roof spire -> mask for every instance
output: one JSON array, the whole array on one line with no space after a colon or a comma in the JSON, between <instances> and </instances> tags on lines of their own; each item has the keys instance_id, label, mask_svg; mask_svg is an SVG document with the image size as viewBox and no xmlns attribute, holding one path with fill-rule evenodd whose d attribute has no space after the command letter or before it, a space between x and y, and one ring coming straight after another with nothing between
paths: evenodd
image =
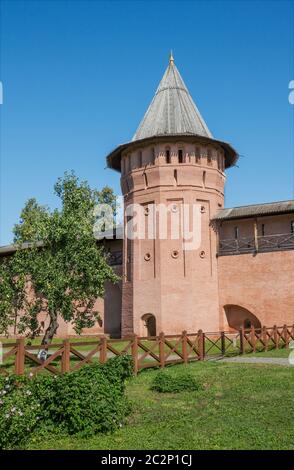
<instances>
[{"instance_id":1,"label":"roof spire","mask_svg":"<svg viewBox=\"0 0 294 470\"><path fill-rule=\"evenodd\" d=\"M172 49L170 51L169 59L169 63L172 64L174 63L174 59Z\"/></svg>"},{"instance_id":2,"label":"roof spire","mask_svg":"<svg viewBox=\"0 0 294 470\"><path fill-rule=\"evenodd\" d=\"M157 89L154 97L132 140L134 141L153 136L162 135L172 135L176 134L183 135L198 135L212 138L212 136L192 99L174 62L172 51L171 50L168 66L160 83Z\"/></svg>"}]
</instances>

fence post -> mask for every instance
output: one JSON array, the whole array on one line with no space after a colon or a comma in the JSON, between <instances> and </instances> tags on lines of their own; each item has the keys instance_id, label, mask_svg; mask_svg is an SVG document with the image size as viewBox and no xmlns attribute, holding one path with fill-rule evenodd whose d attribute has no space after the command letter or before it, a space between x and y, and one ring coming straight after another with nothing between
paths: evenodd
<instances>
[{"instance_id":1,"label":"fence post","mask_svg":"<svg viewBox=\"0 0 294 470\"><path fill-rule=\"evenodd\" d=\"M100 357L99 359L100 363L105 363L107 359L107 338L105 337L101 337L100 340Z\"/></svg>"},{"instance_id":2,"label":"fence post","mask_svg":"<svg viewBox=\"0 0 294 470\"><path fill-rule=\"evenodd\" d=\"M182 350L183 360L186 365L188 362L187 345L187 331L183 331L182 334Z\"/></svg>"},{"instance_id":3,"label":"fence post","mask_svg":"<svg viewBox=\"0 0 294 470\"><path fill-rule=\"evenodd\" d=\"M277 325L274 325L273 330L273 334L275 346L276 349L278 349L278 334Z\"/></svg>"},{"instance_id":4,"label":"fence post","mask_svg":"<svg viewBox=\"0 0 294 470\"><path fill-rule=\"evenodd\" d=\"M61 365L61 369L62 373L69 372L70 370L70 344L69 339L65 339L63 342L63 349Z\"/></svg>"},{"instance_id":5,"label":"fence post","mask_svg":"<svg viewBox=\"0 0 294 470\"><path fill-rule=\"evenodd\" d=\"M262 326L262 338L264 345L264 350L267 351L268 349L267 332L266 326Z\"/></svg>"},{"instance_id":6,"label":"fence post","mask_svg":"<svg viewBox=\"0 0 294 470\"><path fill-rule=\"evenodd\" d=\"M163 368L165 367L165 353L164 348L165 344L164 339L164 334L162 331L159 335L159 351L160 367Z\"/></svg>"},{"instance_id":7,"label":"fence post","mask_svg":"<svg viewBox=\"0 0 294 470\"><path fill-rule=\"evenodd\" d=\"M253 351L255 354L256 350L256 339L255 332L255 328L252 324L251 328L250 335L252 346Z\"/></svg>"},{"instance_id":8,"label":"fence post","mask_svg":"<svg viewBox=\"0 0 294 470\"><path fill-rule=\"evenodd\" d=\"M137 375L138 371L138 336L136 335L134 335L132 342L131 349L133 361L134 370L134 374Z\"/></svg>"},{"instance_id":9,"label":"fence post","mask_svg":"<svg viewBox=\"0 0 294 470\"><path fill-rule=\"evenodd\" d=\"M242 326L239 331L240 341L240 354L243 355L245 351L244 336L244 326Z\"/></svg>"},{"instance_id":10,"label":"fence post","mask_svg":"<svg viewBox=\"0 0 294 470\"><path fill-rule=\"evenodd\" d=\"M226 349L225 344L225 335L224 331L221 331L221 352L222 356L225 356Z\"/></svg>"},{"instance_id":11,"label":"fence post","mask_svg":"<svg viewBox=\"0 0 294 470\"><path fill-rule=\"evenodd\" d=\"M285 348L287 349L289 345L289 341L288 332L287 326L288 325L284 324L283 329L283 334L285 342Z\"/></svg>"},{"instance_id":12,"label":"fence post","mask_svg":"<svg viewBox=\"0 0 294 470\"><path fill-rule=\"evenodd\" d=\"M204 360L205 354L205 335L204 335L202 330L200 329L197 334L198 334L198 344L199 360Z\"/></svg>"},{"instance_id":13,"label":"fence post","mask_svg":"<svg viewBox=\"0 0 294 470\"><path fill-rule=\"evenodd\" d=\"M15 374L18 375L23 375L24 373L25 359L25 342L24 338L20 338L18 339L17 340L17 348L15 362Z\"/></svg>"}]
</instances>

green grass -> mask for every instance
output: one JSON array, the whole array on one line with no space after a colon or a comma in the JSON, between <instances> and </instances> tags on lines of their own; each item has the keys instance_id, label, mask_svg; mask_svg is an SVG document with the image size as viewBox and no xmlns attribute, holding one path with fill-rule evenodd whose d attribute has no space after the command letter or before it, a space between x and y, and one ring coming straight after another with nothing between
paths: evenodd
<instances>
[{"instance_id":1,"label":"green grass","mask_svg":"<svg viewBox=\"0 0 294 470\"><path fill-rule=\"evenodd\" d=\"M34 449L185 449L294 449L294 373L292 368L258 364L254 365L209 362L196 362L187 366L181 365L170 367L170 373L176 376L186 368L202 386L200 391L163 394L150 390L150 385L157 372L156 370L146 370L130 381L127 387L127 394L133 405L133 411L128 420L121 428L111 435L98 435L85 439L74 437L46 437L41 440L37 437L31 437L28 447Z\"/></svg>"},{"instance_id":2,"label":"green grass","mask_svg":"<svg viewBox=\"0 0 294 470\"><path fill-rule=\"evenodd\" d=\"M262 357L287 358L293 349L290 349L285 348L281 349L273 349L269 351L263 352L258 352L254 353L246 354L246 356Z\"/></svg>"}]
</instances>

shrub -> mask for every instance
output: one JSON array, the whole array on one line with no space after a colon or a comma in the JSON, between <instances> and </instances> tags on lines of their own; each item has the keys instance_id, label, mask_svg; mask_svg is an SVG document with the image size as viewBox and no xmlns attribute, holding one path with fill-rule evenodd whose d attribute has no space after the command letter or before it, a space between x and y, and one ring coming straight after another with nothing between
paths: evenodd
<instances>
[{"instance_id":1,"label":"shrub","mask_svg":"<svg viewBox=\"0 0 294 470\"><path fill-rule=\"evenodd\" d=\"M191 374L187 372L183 372L177 375L173 375L167 371L160 371L155 377L151 385L151 389L161 393L174 393L184 391L192 391L199 390L201 387L195 379Z\"/></svg>"},{"instance_id":2,"label":"shrub","mask_svg":"<svg viewBox=\"0 0 294 470\"><path fill-rule=\"evenodd\" d=\"M0 377L0 448L5 449L19 447L27 438L29 433L38 433L47 429L56 434L60 433L90 435L99 432L111 432L123 422L130 409L129 403L125 396L125 380L132 375L132 358L128 356L120 356L109 360L106 364L86 365L79 370L58 376L40 375L32 378L12 376L5 379Z\"/></svg>"},{"instance_id":3,"label":"shrub","mask_svg":"<svg viewBox=\"0 0 294 470\"><path fill-rule=\"evenodd\" d=\"M36 427L42 419L42 411L41 406L38 400L33 394L27 379L21 378L14 376L5 379L1 379L0 384L0 449L9 449L19 447L25 439Z\"/></svg>"},{"instance_id":4,"label":"shrub","mask_svg":"<svg viewBox=\"0 0 294 470\"><path fill-rule=\"evenodd\" d=\"M118 357L111 360L104 365L95 364L85 366L79 371L68 373L58 377L54 383L52 396L45 399L48 400L49 417L56 424L62 426L68 434L72 434L81 433L85 435L93 434L99 432L107 432L112 431L121 424L130 410L129 404L124 394L125 388L125 379L131 375L131 357Z\"/></svg>"}]
</instances>

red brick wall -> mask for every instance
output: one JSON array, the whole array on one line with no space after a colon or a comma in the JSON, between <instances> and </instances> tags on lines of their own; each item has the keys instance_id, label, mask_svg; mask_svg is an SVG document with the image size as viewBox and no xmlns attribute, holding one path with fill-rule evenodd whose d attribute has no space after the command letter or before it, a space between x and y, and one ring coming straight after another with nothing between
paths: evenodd
<instances>
[{"instance_id":1,"label":"red brick wall","mask_svg":"<svg viewBox=\"0 0 294 470\"><path fill-rule=\"evenodd\" d=\"M235 305L243 307L250 311L260 320L261 324L271 326L275 324L280 325L285 323L290 324L294 324L294 250L264 253L260 253L256 255L250 254L246 254L230 256L222 256L218 258L219 289L220 307L220 328L227 327L226 317L224 309L225 305Z\"/></svg>"}]
</instances>

